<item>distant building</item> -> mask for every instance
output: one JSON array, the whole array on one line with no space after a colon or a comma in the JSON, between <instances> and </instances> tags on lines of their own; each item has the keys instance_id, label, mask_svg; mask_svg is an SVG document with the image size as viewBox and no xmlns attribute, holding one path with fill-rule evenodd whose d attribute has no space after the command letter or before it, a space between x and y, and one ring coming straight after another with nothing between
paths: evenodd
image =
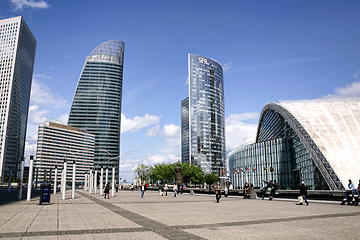
<instances>
[{"instance_id":1,"label":"distant building","mask_svg":"<svg viewBox=\"0 0 360 240\"><path fill-rule=\"evenodd\" d=\"M225 169L226 152L225 147L225 129L224 98L223 69L219 63L212 59L192 54L188 54L189 88L189 98L182 101L182 161L186 162L189 159L190 164L201 168L206 173L214 172L220 176L224 173ZM189 149L187 153L186 148Z\"/></svg>"},{"instance_id":2,"label":"distant building","mask_svg":"<svg viewBox=\"0 0 360 240\"><path fill-rule=\"evenodd\" d=\"M94 170L99 170L102 168L110 168L115 167L116 175L115 179L119 179L120 138L121 113L123 75L124 53L124 43L120 41L114 40L103 43L94 49L92 53L87 58L82 71L75 94L71 108L68 125L88 130L86 131L95 135Z\"/></svg>"},{"instance_id":3,"label":"distant building","mask_svg":"<svg viewBox=\"0 0 360 240\"><path fill-rule=\"evenodd\" d=\"M84 183L85 173L94 168L94 151L95 135L88 133L84 130L69 126L51 122L47 122L46 124L39 126L38 139L36 157L34 161L34 168L38 173L38 182L45 182L45 174L47 180L54 179L55 167L58 167L58 179L60 182L60 173L64 165L64 160L67 160L67 177L68 181L71 181L72 177L73 162L76 161L76 180L77 184ZM35 181L36 176L35 174L34 179Z\"/></svg>"},{"instance_id":4,"label":"distant building","mask_svg":"<svg viewBox=\"0 0 360 240\"><path fill-rule=\"evenodd\" d=\"M16 17L7 19L0 20L0 111L0 182L4 180L5 176L9 176L11 171L13 176L19 172L21 160L24 154L25 142L27 123L29 103L36 46L36 41L22 17Z\"/></svg>"},{"instance_id":5,"label":"distant building","mask_svg":"<svg viewBox=\"0 0 360 240\"><path fill-rule=\"evenodd\" d=\"M315 100L293 101L274 103L270 103L265 106L260 117L256 139L256 143L240 147L232 151L229 155L230 177L235 186L241 186L246 181L251 182L257 187L262 187L262 180L276 180L284 188L297 189L302 180L310 189L323 190L321 189L339 190L347 188L348 178L356 182L360 177L360 99L317 99Z\"/></svg>"}]
</instances>

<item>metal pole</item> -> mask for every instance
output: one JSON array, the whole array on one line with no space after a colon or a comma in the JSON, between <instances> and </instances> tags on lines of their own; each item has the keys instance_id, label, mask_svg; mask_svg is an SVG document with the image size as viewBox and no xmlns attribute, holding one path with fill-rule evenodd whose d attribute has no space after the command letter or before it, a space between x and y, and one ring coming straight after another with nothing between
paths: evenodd
<instances>
[{"instance_id":1,"label":"metal pole","mask_svg":"<svg viewBox=\"0 0 360 240\"><path fill-rule=\"evenodd\" d=\"M101 167L100 180L100 194L102 197L103 193L103 167Z\"/></svg>"},{"instance_id":2,"label":"metal pole","mask_svg":"<svg viewBox=\"0 0 360 240\"><path fill-rule=\"evenodd\" d=\"M33 156L30 156L29 174L28 181L27 197L27 201L30 201L31 197L32 180L33 170Z\"/></svg>"},{"instance_id":3,"label":"metal pole","mask_svg":"<svg viewBox=\"0 0 360 240\"><path fill-rule=\"evenodd\" d=\"M92 194L92 182L93 176L92 171L91 169L89 176L89 187L90 191L89 189L89 194Z\"/></svg>"},{"instance_id":4,"label":"metal pole","mask_svg":"<svg viewBox=\"0 0 360 240\"><path fill-rule=\"evenodd\" d=\"M115 195L115 167L112 167L112 197L116 196Z\"/></svg>"},{"instance_id":5,"label":"metal pole","mask_svg":"<svg viewBox=\"0 0 360 240\"><path fill-rule=\"evenodd\" d=\"M63 181L64 181L63 177L63 173L64 173L63 169L61 169L61 177L60 190L61 195L63 191Z\"/></svg>"},{"instance_id":6,"label":"metal pole","mask_svg":"<svg viewBox=\"0 0 360 240\"><path fill-rule=\"evenodd\" d=\"M87 190L87 173L85 173L84 179L85 177L85 181L84 188L86 192Z\"/></svg>"},{"instance_id":7,"label":"metal pole","mask_svg":"<svg viewBox=\"0 0 360 240\"><path fill-rule=\"evenodd\" d=\"M109 184L108 183L108 168L106 168L106 176L105 180L106 178L105 185Z\"/></svg>"},{"instance_id":8,"label":"metal pole","mask_svg":"<svg viewBox=\"0 0 360 240\"><path fill-rule=\"evenodd\" d=\"M64 175L63 180L64 178L63 184L63 188L62 199L65 200L66 198L66 189L67 173L67 162L65 159L64 164L64 168L63 172L64 170Z\"/></svg>"},{"instance_id":9,"label":"metal pole","mask_svg":"<svg viewBox=\"0 0 360 240\"><path fill-rule=\"evenodd\" d=\"M20 183L18 195L18 200L21 200L22 198L22 193L23 187L22 189L23 184L23 180L24 168L24 159L22 156L21 162L20 177Z\"/></svg>"},{"instance_id":10,"label":"metal pole","mask_svg":"<svg viewBox=\"0 0 360 240\"><path fill-rule=\"evenodd\" d=\"M56 166L55 168L55 172L54 185L54 189L53 193L56 194L57 186L57 178L58 170Z\"/></svg>"},{"instance_id":11,"label":"metal pole","mask_svg":"<svg viewBox=\"0 0 360 240\"><path fill-rule=\"evenodd\" d=\"M94 192L96 195L97 191L97 170L95 170L94 179Z\"/></svg>"},{"instance_id":12,"label":"metal pole","mask_svg":"<svg viewBox=\"0 0 360 240\"><path fill-rule=\"evenodd\" d=\"M72 183L72 199L76 198L75 197L75 184L76 176L75 178L76 170L76 163L77 162L73 161L73 168Z\"/></svg>"}]
</instances>

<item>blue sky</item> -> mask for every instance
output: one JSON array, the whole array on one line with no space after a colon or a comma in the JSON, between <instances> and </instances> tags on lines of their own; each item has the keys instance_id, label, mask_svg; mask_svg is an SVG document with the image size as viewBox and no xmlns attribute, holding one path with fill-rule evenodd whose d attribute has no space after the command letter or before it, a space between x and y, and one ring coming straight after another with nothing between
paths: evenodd
<instances>
[{"instance_id":1,"label":"blue sky","mask_svg":"<svg viewBox=\"0 0 360 240\"><path fill-rule=\"evenodd\" d=\"M139 163L149 164L180 161L180 102L188 96L187 75L187 53L193 53L213 58L223 65L224 72L226 129L227 151L233 150L237 146L254 140L258 117L265 104L272 101L306 99L329 97L360 97L360 1L297 1L216 1L209 0L187 1L128 1L92 0L82 1L64 0L60 1L50 0L1 0L0 5L0 19L22 15L37 40L37 45L27 139L27 154L34 154L36 149L37 125L50 121L66 123L73 96L85 59L95 47L103 42L114 39L125 41L125 54L122 113L121 158L121 173L123 180L132 181L134 168Z\"/></svg>"}]
</instances>

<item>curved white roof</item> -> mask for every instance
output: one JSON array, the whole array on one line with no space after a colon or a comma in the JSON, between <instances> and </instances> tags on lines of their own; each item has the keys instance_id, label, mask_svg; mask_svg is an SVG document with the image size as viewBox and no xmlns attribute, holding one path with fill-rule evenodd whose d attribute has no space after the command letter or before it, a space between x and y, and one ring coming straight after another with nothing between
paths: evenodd
<instances>
[{"instance_id":1,"label":"curved white roof","mask_svg":"<svg viewBox=\"0 0 360 240\"><path fill-rule=\"evenodd\" d=\"M276 104L284 108L294 116L312 139L324 156L346 189L348 182L350 178L356 185L360 177L360 99L348 99L322 99L298 101L281 102Z\"/></svg>"}]
</instances>

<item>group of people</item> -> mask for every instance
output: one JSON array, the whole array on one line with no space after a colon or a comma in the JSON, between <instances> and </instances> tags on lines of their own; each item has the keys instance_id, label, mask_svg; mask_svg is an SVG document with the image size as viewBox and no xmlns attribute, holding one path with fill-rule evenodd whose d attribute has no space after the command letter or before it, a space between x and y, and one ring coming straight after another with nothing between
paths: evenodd
<instances>
[{"instance_id":1,"label":"group of people","mask_svg":"<svg viewBox=\"0 0 360 240\"><path fill-rule=\"evenodd\" d=\"M346 189L345 194L345 199L348 199L348 196L351 191L352 197L353 199L354 197L354 193L356 193L359 197L360 185L360 181L359 179L358 188L356 188L354 183L353 183L351 179L347 180L349 181L348 185L348 189Z\"/></svg>"},{"instance_id":2,"label":"group of people","mask_svg":"<svg viewBox=\"0 0 360 240\"><path fill-rule=\"evenodd\" d=\"M275 194L279 187L277 182L275 181L277 180L271 181L273 180L269 180L269 182L266 182L267 181L263 180L263 187L260 189L262 193L263 194L261 196L263 201L265 196L266 191L270 190L269 200L271 201L275 196Z\"/></svg>"}]
</instances>

